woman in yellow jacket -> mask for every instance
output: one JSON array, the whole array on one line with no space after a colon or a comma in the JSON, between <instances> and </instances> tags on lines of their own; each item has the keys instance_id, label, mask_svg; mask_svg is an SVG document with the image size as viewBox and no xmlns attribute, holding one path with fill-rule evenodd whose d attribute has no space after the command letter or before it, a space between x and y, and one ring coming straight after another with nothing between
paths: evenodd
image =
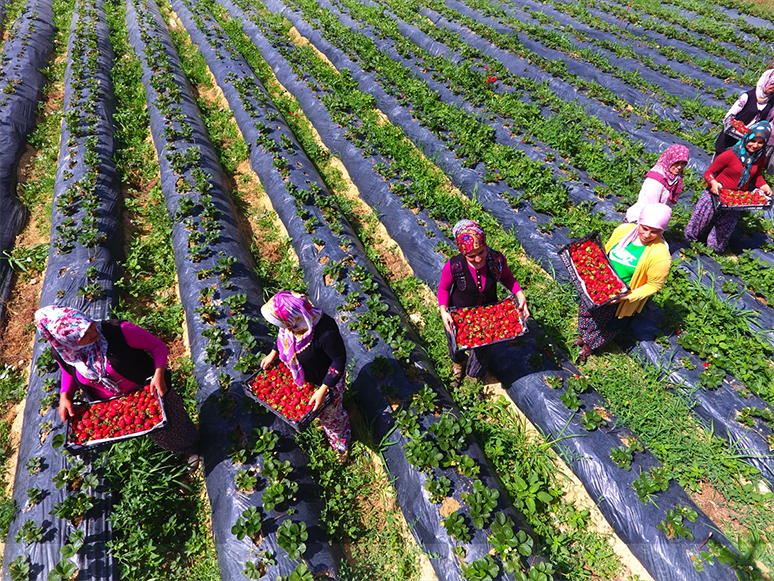
<instances>
[{"instance_id":1,"label":"woman in yellow jacket","mask_svg":"<svg viewBox=\"0 0 774 581\"><path fill-rule=\"evenodd\" d=\"M582 303L579 310L578 325L579 338L574 345L582 347L578 358L582 363L595 350L614 338L630 321L632 315L641 312L649 297L661 289L669 273L671 262L670 251L662 235L671 217L671 207L658 203L644 207L636 224L623 224L614 231L605 246L613 268L632 290L612 303L588 310Z\"/></svg>"}]
</instances>

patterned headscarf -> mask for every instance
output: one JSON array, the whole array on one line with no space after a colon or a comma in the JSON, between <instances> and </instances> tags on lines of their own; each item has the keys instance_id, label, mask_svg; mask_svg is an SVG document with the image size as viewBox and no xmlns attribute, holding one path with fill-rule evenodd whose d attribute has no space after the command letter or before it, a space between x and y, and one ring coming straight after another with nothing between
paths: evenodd
<instances>
[{"instance_id":1,"label":"patterned headscarf","mask_svg":"<svg viewBox=\"0 0 774 581\"><path fill-rule=\"evenodd\" d=\"M472 220L460 220L455 225L452 231L457 245L460 252L464 254L474 251L481 247L486 245L486 238L483 230L478 223Z\"/></svg>"},{"instance_id":2,"label":"patterned headscarf","mask_svg":"<svg viewBox=\"0 0 774 581\"><path fill-rule=\"evenodd\" d=\"M281 291L268 300L261 308L262 315L271 323L279 327L277 346L280 358L290 371L296 384L300 386L304 384L305 380L304 371L297 359L297 354L309 346L313 338L314 327L323 315L323 310L313 306L303 294L296 293L289 291Z\"/></svg>"},{"instance_id":3,"label":"patterned headscarf","mask_svg":"<svg viewBox=\"0 0 774 581\"><path fill-rule=\"evenodd\" d=\"M102 332L101 321L95 321L83 312L74 308L51 305L39 309L35 314L36 326L61 357L64 362L74 366L80 375L91 381L97 381L112 392L118 392L118 384L108 376L107 365L107 341ZM96 325L98 336L96 342L86 345L79 345L79 342L92 324Z\"/></svg>"},{"instance_id":4,"label":"patterned headscarf","mask_svg":"<svg viewBox=\"0 0 774 581\"><path fill-rule=\"evenodd\" d=\"M679 162L687 162L689 158L689 150L685 145L673 144L666 149L661 155L653 168L647 172L646 178L650 178L655 180L662 184L670 193L669 199L672 203L676 203L678 196L683 191L683 170L676 176L670 170L671 166Z\"/></svg>"},{"instance_id":5,"label":"patterned headscarf","mask_svg":"<svg viewBox=\"0 0 774 581\"><path fill-rule=\"evenodd\" d=\"M760 77L756 84L756 98L759 103L765 103L773 94L767 94L763 91L769 86L774 85L774 69L768 69Z\"/></svg>"},{"instance_id":6,"label":"patterned headscarf","mask_svg":"<svg viewBox=\"0 0 774 581\"><path fill-rule=\"evenodd\" d=\"M751 172L751 168L754 162L764 154L765 146L753 154L748 153L746 146L750 141L758 137L763 138L764 144L768 142L772 130L771 125L768 121L761 121L750 127L748 131L731 149L737 156L742 164L743 168L742 173L737 186L739 190L746 188L750 180Z\"/></svg>"}]
</instances>

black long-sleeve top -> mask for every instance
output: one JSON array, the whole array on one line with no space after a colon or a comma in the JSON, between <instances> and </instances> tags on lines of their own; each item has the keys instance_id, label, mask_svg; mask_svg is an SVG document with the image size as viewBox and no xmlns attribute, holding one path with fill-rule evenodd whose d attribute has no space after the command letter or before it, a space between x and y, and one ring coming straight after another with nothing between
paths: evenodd
<instances>
[{"instance_id":1,"label":"black long-sleeve top","mask_svg":"<svg viewBox=\"0 0 774 581\"><path fill-rule=\"evenodd\" d=\"M337 384L345 372L347 355L344 343L335 320L327 314L323 314L314 329L312 342L304 349L297 353L297 358L303 369L306 381L315 385L331 387Z\"/></svg>"}]
</instances>

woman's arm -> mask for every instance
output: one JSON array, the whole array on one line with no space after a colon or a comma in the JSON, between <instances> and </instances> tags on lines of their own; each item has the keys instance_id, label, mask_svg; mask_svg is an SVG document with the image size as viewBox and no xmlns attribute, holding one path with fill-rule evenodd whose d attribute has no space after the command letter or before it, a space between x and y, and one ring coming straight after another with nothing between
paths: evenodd
<instances>
[{"instance_id":1,"label":"woman's arm","mask_svg":"<svg viewBox=\"0 0 774 581\"><path fill-rule=\"evenodd\" d=\"M309 403L312 405L313 410L317 410L324 401L328 389L336 385L341 379L345 372L347 359L346 350L343 340L339 331L338 329L326 332L320 340L320 345L324 353L332 360L322 385L312 396Z\"/></svg>"},{"instance_id":2,"label":"woman's arm","mask_svg":"<svg viewBox=\"0 0 774 581\"><path fill-rule=\"evenodd\" d=\"M742 110L747 103L747 92L741 94L725 115L724 120L724 127L726 121L736 117Z\"/></svg>"},{"instance_id":3,"label":"woman's arm","mask_svg":"<svg viewBox=\"0 0 774 581\"><path fill-rule=\"evenodd\" d=\"M516 280L506 262L500 280L505 287L516 296L518 303L518 308L524 318L528 318L530 314L527 304L526 297L518 282Z\"/></svg>"},{"instance_id":4,"label":"woman's arm","mask_svg":"<svg viewBox=\"0 0 774 581\"><path fill-rule=\"evenodd\" d=\"M61 362L57 361L61 371L61 385L59 407L59 416L64 423L68 417L72 417L74 414L73 398L75 393L76 381L74 377L67 371Z\"/></svg>"},{"instance_id":5,"label":"woman's arm","mask_svg":"<svg viewBox=\"0 0 774 581\"><path fill-rule=\"evenodd\" d=\"M167 388L164 376L168 361L168 349L165 343L146 330L129 322L125 321L121 323L121 329L128 345L133 348L144 350L150 352L154 362L155 371L150 383L151 387L162 397L166 394Z\"/></svg>"},{"instance_id":6,"label":"woman's arm","mask_svg":"<svg viewBox=\"0 0 774 581\"><path fill-rule=\"evenodd\" d=\"M439 309L443 324L448 333L452 333L453 321L449 312L448 308L450 297L450 290L453 283L453 278L451 271L450 261L447 261L443 268L437 296L438 296Z\"/></svg>"}]
</instances>

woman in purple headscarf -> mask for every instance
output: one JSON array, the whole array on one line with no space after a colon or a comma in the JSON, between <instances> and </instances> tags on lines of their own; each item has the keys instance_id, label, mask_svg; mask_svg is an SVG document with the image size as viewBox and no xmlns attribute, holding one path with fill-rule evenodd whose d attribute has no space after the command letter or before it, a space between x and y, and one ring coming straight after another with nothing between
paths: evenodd
<instances>
[{"instance_id":1,"label":"woman in purple headscarf","mask_svg":"<svg viewBox=\"0 0 774 581\"><path fill-rule=\"evenodd\" d=\"M625 223L615 229L605 246L613 269L630 287L631 291L610 304L588 310L581 302L578 319L579 336L574 345L581 347L579 359L582 363L596 349L601 347L616 336L631 320L632 315L641 312L650 296L661 290L671 268L671 257L669 249L662 237L671 217L671 208L665 204L652 204L644 207L637 224Z\"/></svg>"},{"instance_id":2,"label":"woman in purple headscarf","mask_svg":"<svg viewBox=\"0 0 774 581\"><path fill-rule=\"evenodd\" d=\"M269 299L261 308L262 315L271 323L279 327L277 346L261 361L261 368L266 369L279 357L290 371L296 384L300 386L307 382L319 387L309 401L315 411L321 406L330 390L333 395L333 402L318 416L331 446L336 450L339 462L347 462L351 433L349 417L342 404L345 387L346 349L335 320L310 303L304 295L288 291L281 291Z\"/></svg>"},{"instance_id":3,"label":"woman in purple headscarf","mask_svg":"<svg viewBox=\"0 0 774 581\"><path fill-rule=\"evenodd\" d=\"M63 422L74 415L74 395L79 388L89 400L100 400L137 390L148 383L163 399L167 418L167 426L150 434L151 439L164 449L189 455L189 464L197 462L197 431L186 411L182 400L171 386L171 375L167 368L168 350L164 343L146 330L127 321L111 320L93 320L82 311L69 307L49 306L39 309L35 314L37 328L53 348L53 354L62 372L59 415Z\"/></svg>"},{"instance_id":4,"label":"woman in purple headscarf","mask_svg":"<svg viewBox=\"0 0 774 581\"><path fill-rule=\"evenodd\" d=\"M755 88L741 94L726 114L723 121L724 127L717 139L714 153L718 155L736 144L744 136L733 125L734 121L740 122L749 127L761 121L771 120L771 116L774 112L774 69L768 69L760 77Z\"/></svg>"},{"instance_id":5,"label":"woman in purple headscarf","mask_svg":"<svg viewBox=\"0 0 774 581\"><path fill-rule=\"evenodd\" d=\"M452 336L453 321L448 310L449 305L457 308L493 304L497 302L497 282L502 283L508 291L514 293L518 301L518 307L525 319L530 316L524 293L509 269L504 255L487 246L484 231L477 222L470 220L461 220L453 228L453 234L460 254L449 260L443 267L438 292L439 311L446 331L450 356L453 363L452 381L455 386L460 383L464 370L468 377L481 378L486 373L488 362L490 347L484 346L471 349L468 356L464 351L454 350Z\"/></svg>"},{"instance_id":6,"label":"woman in purple headscarf","mask_svg":"<svg viewBox=\"0 0 774 581\"><path fill-rule=\"evenodd\" d=\"M762 176L766 161L763 149L772 132L771 124L767 121L761 121L751 127L746 135L733 147L717 156L705 172L703 177L708 186L698 200L694 211L685 229L685 238L695 242L705 231L709 230L707 244L719 253L724 251L737 224L740 212L731 210L715 209L710 193L718 195L721 187L734 190L743 190L748 191L758 187L766 196L772 196L772 191Z\"/></svg>"},{"instance_id":7,"label":"woman in purple headscarf","mask_svg":"<svg viewBox=\"0 0 774 581\"><path fill-rule=\"evenodd\" d=\"M654 167L648 171L640 191L637 202L626 211L626 222L636 223L643 208L649 204L660 203L673 207L683 189L683 173L689 158L689 150L685 145L673 144L662 153Z\"/></svg>"}]
</instances>

